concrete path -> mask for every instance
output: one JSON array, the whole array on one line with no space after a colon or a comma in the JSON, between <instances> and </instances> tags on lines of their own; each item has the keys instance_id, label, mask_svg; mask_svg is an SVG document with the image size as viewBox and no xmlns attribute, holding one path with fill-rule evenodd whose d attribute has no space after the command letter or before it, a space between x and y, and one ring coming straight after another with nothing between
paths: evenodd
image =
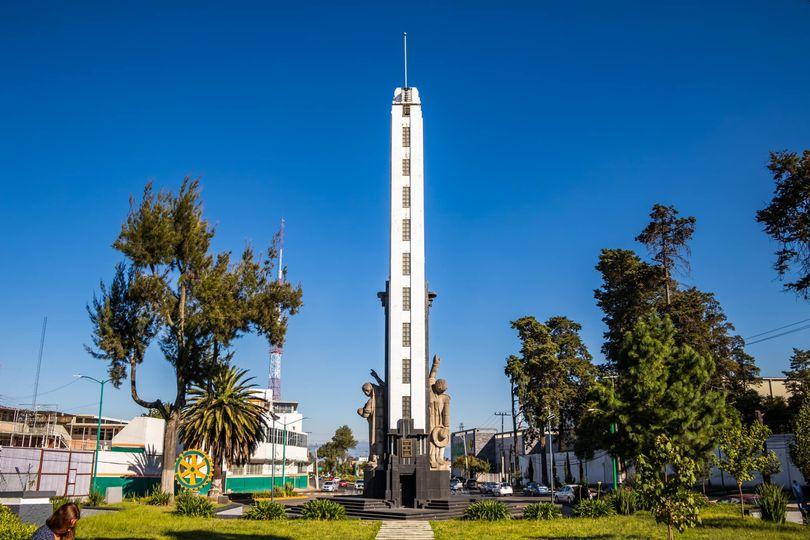
<instances>
[{"instance_id":1,"label":"concrete path","mask_svg":"<svg viewBox=\"0 0 810 540\"><path fill-rule=\"evenodd\" d=\"M380 529L376 537L377 540L423 539L433 539L434 535L431 527L429 521L405 520L398 520L396 521L390 520L388 521L383 521Z\"/></svg>"}]
</instances>

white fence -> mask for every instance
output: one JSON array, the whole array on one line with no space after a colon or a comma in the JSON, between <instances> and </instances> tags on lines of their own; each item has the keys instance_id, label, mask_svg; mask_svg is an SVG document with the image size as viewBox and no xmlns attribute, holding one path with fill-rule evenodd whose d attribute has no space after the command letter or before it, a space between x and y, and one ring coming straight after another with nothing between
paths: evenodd
<instances>
[{"instance_id":1,"label":"white fence","mask_svg":"<svg viewBox=\"0 0 810 540\"><path fill-rule=\"evenodd\" d=\"M92 471L93 452L51 449L4 447L0 447L0 491L54 491L57 495L70 496L84 496L89 494Z\"/></svg>"}]
</instances>

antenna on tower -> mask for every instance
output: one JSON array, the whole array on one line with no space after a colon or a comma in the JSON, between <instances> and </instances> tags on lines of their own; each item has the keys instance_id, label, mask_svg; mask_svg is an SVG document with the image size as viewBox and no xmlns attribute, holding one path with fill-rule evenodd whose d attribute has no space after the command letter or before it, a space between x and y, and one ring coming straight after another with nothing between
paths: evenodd
<instances>
[{"instance_id":1,"label":"antenna on tower","mask_svg":"<svg viewBox=\"0 0 810 540\"><path fill-rule=\"evenodd\" d=\"M278 282L281 283L283 282L283 253L284 233L285 221L283 217L282 217L280 222L279 241L278 266Z\"/></svg>"},{"instance_id":2,"label":"antenna on tower","mask_svg":"<svg viewBox=\"0 0 810 540\"><path fill-rule=\"evenodd\" d=\"M407 50L407 35L406 31L403 35L404 57L404 88L408 89L408 73Z\"/></svg>"}]
</instances>

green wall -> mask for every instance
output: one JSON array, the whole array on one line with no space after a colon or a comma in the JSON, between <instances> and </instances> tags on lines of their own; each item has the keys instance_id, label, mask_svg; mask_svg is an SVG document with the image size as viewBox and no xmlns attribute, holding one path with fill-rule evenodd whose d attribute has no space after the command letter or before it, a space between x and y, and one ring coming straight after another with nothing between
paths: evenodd
<instances>
[{"instance_id":1,"label":"green wall","mask_svg":"<svg viewBox=\"0 0 810 540\"><path fill-rule=\"evenodd\" d=\"M96 480L96 488L103 493L109 487L122 487L124 496L132 494L139 496L146 495L156 485L160 484L160 477L114 477L98 476ZM273 485L271 476L259 476L255 477L226 477L226 489L237 493L267 491L271 490ZM308 476L304 475L286 476L286 482L293 484L295 488L305 489L308 485ZM276 476L274 486L283 487L281 476ZM207 493L207 487L201 493Z\"/></svg>"}]
</instances>

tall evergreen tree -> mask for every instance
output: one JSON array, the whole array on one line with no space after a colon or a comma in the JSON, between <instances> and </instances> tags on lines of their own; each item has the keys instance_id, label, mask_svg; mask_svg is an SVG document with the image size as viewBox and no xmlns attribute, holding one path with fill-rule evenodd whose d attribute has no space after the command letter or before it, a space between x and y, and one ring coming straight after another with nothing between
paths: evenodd
<instances>
[{"instance_id":1,"label":"tall evergreen tree","mask_svg":"<svg viewBox=\"0 0 810 540\"><path fill-rule=\"evenodd\" d=\"M154 193L151 184L147 184L140 202L131 201L129 214L113 246L127 261L118 265L109 289L102 283L100 293L88 307L92 328L93 346L87 348L92 355L108 363L110 376L117 388L129 377L131 397L139 406L155 410L166 420L163 445L164 455L161 479L162 490L172 493L174 488L173 470L181 411L185 405L187 392L191 385L203 385L231 359L233 342L244 333L254 332L265 337L271 345L283 344L289 315L296 313L301 305L302 289L277 280L273 263L276 251L272 248L258 258L251 249L245 249L237 261L232 261L230 252L211 253L210 245L215 231L204 218L198 181L186 178L176 196L169 192ZM138 386L137 369L146 357L146 349L156 339L161 351L174 370L176 384L174 394L170 399L143 400Z\"/></svg>"},{"instance_id":2,"label":"tall evergreen tree","mask_svg":"<svg viewBox=\"0 0 810 540\"><path fill-rule=\"evenodd\" d=\"M690 252L687 242L691 239L695 228L696 219L692 216L684 218L678 217L679 213L674 207L655 204L650 214L651 222L635 239L647 247L652 257L663 269L665 298L666 306L671 303L671 277L676 270L689 268L688 256Z\"/></svg>"},{"instance_id":3,"label":"tall evergreen tree","mask_svg":"<svg viewBox=\"0 0 810 540\"><path fill-rule=\"evenodd\" d=\"M771 153L768 167L772 174L775 182L774 195L768 206L757 212L756 220L763 225L766 233L779 243L774 267L781 279L791 276L784 289L791 290L805 299L810 298L810 150L805 150L801 156L794 152L784 151Z\"/></svg>"},{"instance_id":4,"label":"tall evergreen tree","mask_svg":"<svg viewBox=\"0 0 810 540\"><path fill-rule=\"evenodd\" d=\"M507 360L505 372L512 382L523 414L529 426L531 436L535 437L541 431L551 413L559 430L558 440L564 445L569 442L571 431L585 411L588 393L594 383L596 369L591 362L592 358L580 336L581 325L565 317L556 316L548 319L545 324L539 322L533 317L524 317L511 323L521 341L521 356L512 355Z\"/></svg>"},{"instance_id":5,"label":"tall evergreen tree","mask_svg":"<svg viewBox=\"0 0 810 540\"><path fill-rule=\"evenodd\" d=\"M801 406L797 415L793 428L795 439L790 446L790 454L793 461L806 479L810 478L810 399L806 399Z\"/></svg>"},{"instance_id":6,"label":"tall evergreen tree","mask_svg":"<svg viewBox=\"0 0 810 540\"><path fill-rule=\"evenodd\" d=\"M718 438L719 430L724 426L725 404L723 393L706 388L714 370L714 364L710 357L702 356L688 345L677 346L675 339L675 328L669 319L652 315L639 320L625 337L616 367L621 375L614 384L605 387L600 408L607 412L607 420L617 423L617 433L610 438L609 448L612 453L629 460L643 454L649 456L659 435L664 435L693 459L703 460L711 451Z\"/></svg>"},{"instance_id":7,"label":"tall evergreen tree","mask_svg":"<svg viewBox=\"0 0 810 540\"><path fill-rule=\"evenodd\" d=\"M810 350L805 350L794 348L793 353L790 359L790 370L782 372L786 375L785 385L791 396L789 399L790 406L797 409L810 398Z\"/></svg>"}]
</instances>

